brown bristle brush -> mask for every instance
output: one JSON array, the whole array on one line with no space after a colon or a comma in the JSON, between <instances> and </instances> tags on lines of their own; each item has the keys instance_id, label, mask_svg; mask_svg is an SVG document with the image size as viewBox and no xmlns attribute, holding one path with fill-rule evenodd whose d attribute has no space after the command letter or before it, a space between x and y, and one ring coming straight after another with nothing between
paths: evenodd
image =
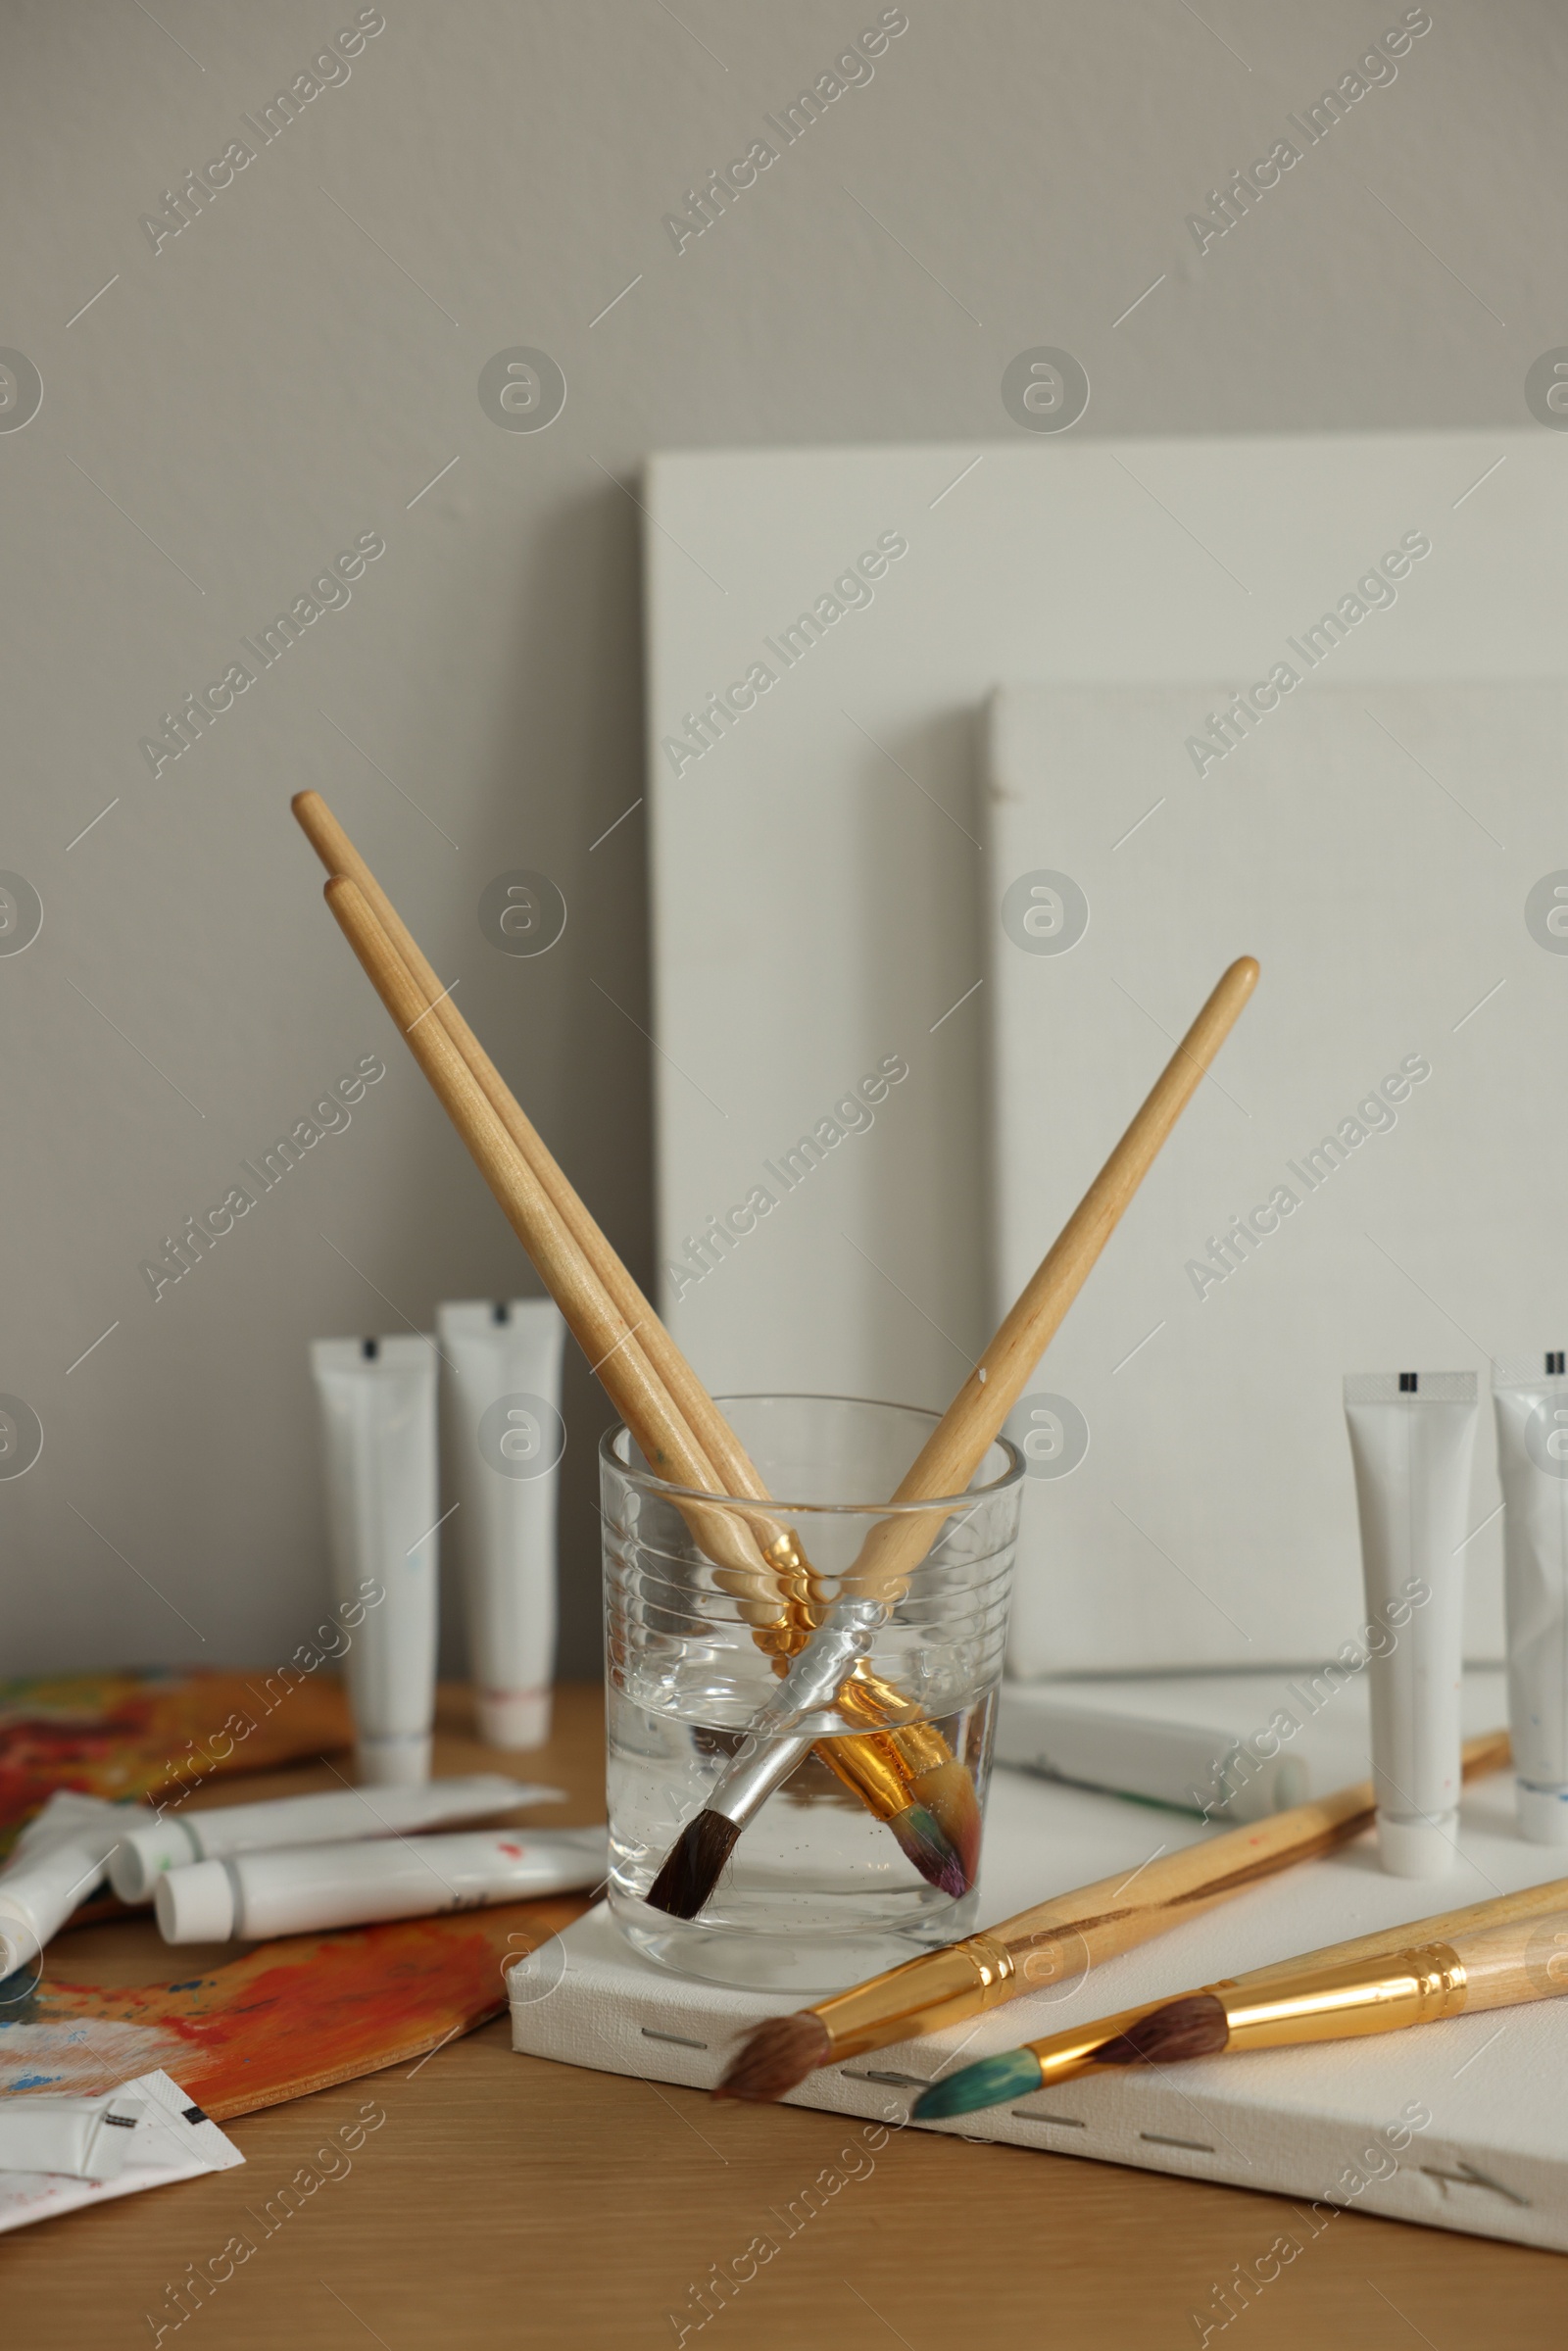
<instances>
[{"instance_id":1,"label":"brown bristle brush","mask_svg":"<svg viewBox=\"0 0 1568 2351\"><path fill-rule=\"evenodd\" d=\"M1071 1983L1102 1961L1142 1944L1294 1864L1327 1852L1370 1828L1374 1815L1373 1786L1367 1781L1152 1860L1130 1878L1123 1873L1049 1899L963 1940L913 1960L794 2014L769 2019L750 2033L719 2085L717 2095L766 2103L785 2096L815 2071L972 2019L1019 1996ZM1498 1731L1465 1741L1462 1766L1467 1781L1506 1767L1511 1752L1506 1732ZM1568 1879L1509 1899L1521 1917L1568 1904ZM1373 1935L1343 1949L1345 1958L1387 1950L1389 1937ZM1457 1930L1495 1913L1494 1904L1455 1913L1445 1924Z\"/></svg>"},{"instance_id":2,"label":"brown bristle brush","mask_svg":"<svg viewBox=\"0 0 1568 2351\"><path fill-rule=\"evenodd\" d=\"M1230 2037L1230 2020L1222 1998L1205 1991L1176 1997L1142 2017L1096 2049L1095 2064L1102 2066L1128 2066L1139 2063L1162 2064L1197 2058L1224 2050Z\"/></svg>"}]
</instances>

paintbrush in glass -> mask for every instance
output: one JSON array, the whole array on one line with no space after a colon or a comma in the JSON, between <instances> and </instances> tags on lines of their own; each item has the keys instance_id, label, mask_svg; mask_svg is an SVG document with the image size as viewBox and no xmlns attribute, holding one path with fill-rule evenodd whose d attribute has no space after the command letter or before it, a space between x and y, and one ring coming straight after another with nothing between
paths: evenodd
<instances>
[{"instance_id":1,"label":"paintbrush in glass","mask_svg":"<svg viewBox=\"0 0 1568 2351\"><path fill-rule=\"evenodd\" d=\"M366 861L318 793L296 795L292 810L331 876L327 897L362 961L499 1199L651 1464L678 1484L766 1506L767 1493L745 1449L496 1070ZM856 1690L855 1729L872 1734L825 1742L821 1759L889 1830L919 1873L946 1892L961 1893L972 1881L980 1814L969 1775L930 1726L902 1727L909 1707L897 1689L864 1672ZM764 1508L731 1511L711 1506L687 1516L759 1642L780 1665L808 1641L817 1619L817 1585L793 1534Z\"/></svg>"},{"instance_id":2,"label":"paintbrush in glass","mask_svg":"<svg viewBox=\"0 0 1568 2351\"><path fill-rule=\"evenodd\" d=\"M647 1899L677 1918L692 1918L705 1905L744 1827L794 1769L819 1732L796 1728L804 1715L834 1703L834 1694L874 1645L913 1571L934 1547L950 1515L963 1507L966 1491L1106 1242L1252 993L1259 971L1255 959L1242 956L1222 975L1114 1150L901 1483L808 1645L752 1725L732 1764L673 1844Z\"/></svg>"}]
</instances>

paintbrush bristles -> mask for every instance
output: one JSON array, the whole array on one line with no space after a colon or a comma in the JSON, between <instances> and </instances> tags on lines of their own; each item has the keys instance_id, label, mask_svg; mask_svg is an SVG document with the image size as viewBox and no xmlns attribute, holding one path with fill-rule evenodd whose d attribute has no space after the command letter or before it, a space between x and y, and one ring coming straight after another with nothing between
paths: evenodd
<instances>
[{"instance_id":1,"label":"paintbrush bristles","mask_svg":"<svg viewBox=\"0 0 1568 2351\"><path fill-rule=\"evenodd\" d=\"M982 2058L930 2084L913 2104L912 2117L917 2122L948 2120L1029 2095L1047 2081L1054 2084L1094 2069L1175 2063L1220 2053L1229 2044L1230 2023L1224 2003L1210 1991L1182 1995L1154 2007L1098 2045L1086 2044L1072 2033Z\"/></svg>"},{"instance_id":2,"label":"paintbrush bristles","mask_svg":"<svg viewBox=\"0 0 1568 2351\"><path fill-rule=\"evenodd\" d=\"M948 2119L1031 2094L1041 2086L1041 2065L1033 2050L1026 2046L976 2061L924 2089L911 2111L915 2121Z\"/></svg>"},{"instance_id":3,"label":"paintbrush bristles","mask_svg":"<svg viewBox=\"0 0 1568 2351\"><path fill-rule=\"evenodd\" d=\"M905 1855L927 1883L956 1900L965 1894L973 1882L969 1867L960 1851L952 1843L932 1812L920 1804L912 1804L886 1822Z\"/></svg>"},{"instance_id":4,"label":"paintbrush bristles","mask_svg":"<svg viewBox=\"0 0 1568 2351\"><path fill-rule=\"evenodd\" d=\"M650 1905L681 1921L693 1919L709 1900L741 1834L741 1826L717 1812L705 1809L686 1824L667 1855L646 1898Z\"/></svg>"},{"instance_id":5,"label":"paintbrush bristles","mask_svg":"<svg viewBox=\"0 0 1568 2351\"><path fill-rule=\"evenodd\" d=\"M1167 2064L1223 2052L1229 2038L1229 2022L1223 2002L1212 1993L1202 1992L1178 1997L1156 2008L1092 2053L1096 2066L1128 2066L1139 2063Z\"/></svg>"},{"instance_id":6,"label":"paintbrush bristles","mask_svg":"<svg viewBox=\"0 0 1568 2351\"><path fill-rule=\"evenodd\" d=\"M975 1884L978 1872L983 1821L975 1784L964 1764L956 1757L916 1777L911 1784L911 1798L931 1817L956 1857L961 1881L956 1887L926 1871L921 1872L947 1890L962 1893Z\"/></svg>"},{"instance_id":7,"label":"paintbrush bristles","mask_svg":"<svg viewBox=\"0 0 1568 2351\"><path fill-rule=\"evenodd\" d=\"M772 2102L784 2096L831 2059L832 2048L828 2030L813 2010L808 2010L766 2021L749 2035L715 2090L714 2096L754 2102Z\"/></svg>"},{"instance_id":8,"label":"paintbrush bristles","mask_svg":"<svg viewBox=\"0 0 1568 2351\"><path fill-rule=\"evenodd\" d=\"M741 1826L716 1811L703 1810L687 1823L667 1855L645 1900L652 1906L683 1921L695 1918L708 1903L741 1835ZM917 1804L893 1817L887 1824L906 1857L928 1883L956 1899L966 1891L970 1883L962 1860L931 1814Z\"/></svg>"}]
</instances>

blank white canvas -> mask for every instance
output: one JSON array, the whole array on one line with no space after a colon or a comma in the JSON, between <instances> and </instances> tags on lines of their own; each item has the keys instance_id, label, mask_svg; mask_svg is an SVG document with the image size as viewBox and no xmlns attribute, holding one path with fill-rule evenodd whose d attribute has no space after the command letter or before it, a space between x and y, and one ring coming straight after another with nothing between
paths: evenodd
<instances>
[{"instance_id":1,"label":"blank white canvas","mask_svg":"<svg viewBox=\"0 0 1568 2351\"><path fill-rule=\"evenodd\" d=\"M1560 671L1565 488L1553 437L1534 427L1518 432L1107 442L1024 437L995 445L667 454L651 461L646 491L659 1258L670 1265L710 1214L723 1214L885 1054L902 1054L911 1074L701 1282L663 1281L662 1298L681 1343L715 1389L812 1388L945 1404L986 1337L996 1294L984 1075L990 938L979 785L982 710L999 683L1250 682L1408 530L1425 530L1434 552L1326 664L1337 681L1541 680ZM1055 1167L1089 1174L1154 1064L1145 1023L1140 1059L1057 1105ZM906 536L909 551L788 670L762 649L887 530ZM764 697L678 776L661 746L702 703L763 657L781 673ZM1141 958L1151 1010L1177 1028L1210 977L1172 906ZM1137 1616L1087 1633L1074 1654L1139 1663L1150 1646ZM1246 1171L1240 1151L1225 1156L1222 1207ZM1157 795L1106 810L1118 831ZM1270 722L1277 733L1307 709L1309 694ZM1441 1360L1477 1361L1455 1335ZM1159 1317L1129 1327L1127 1348Z\"/></svg>"},{"instance_id":2,"label":"blank white canvas","mask_svg":"<svg viewBox=\"0 0 1568 2351\"><path fill-rule=\"evenodd\" d=\"M1066 953L1029 953L991 923L998 1297L1014 1295L1221 967L1243 951L1261 958L1260 987L1064 1328L1036 1386L1075 1401L1090 1426L1089 1453L1069 1475L1029 1479L1014 1635L1016 1671L1071 1670L1135 1654L1144 1664L1330 1655L1366 1622L1341 1377L1351 1370L1474 1369L1484 1400L1466 1549L1472 1653L1500 1654L1499 1529L1489 1366L1568 1343L1568 1293L1560 1240L1568 1131L1564 1053L1568 962L1526 929L1526 894L1566 859L1561 778L1568 688L1554 684L1335 685L1323 674L1294 689L1224 760L1197 774L1187 739L1223 698L1217 686L1004 689L993 706L987 812L993 908L1015 876L1059 868L1088 898L1089 928Z\"/></svg>"}]
</instances>

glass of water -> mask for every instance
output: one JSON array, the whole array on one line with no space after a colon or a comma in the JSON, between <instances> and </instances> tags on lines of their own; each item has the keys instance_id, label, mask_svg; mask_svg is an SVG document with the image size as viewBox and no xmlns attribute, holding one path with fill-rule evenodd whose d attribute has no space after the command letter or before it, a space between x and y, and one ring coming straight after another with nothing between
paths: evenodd
<instances>
[{"instance_id":1,"label":"glass of water","mask_svg":"<svg viewBox=\"0 0 1568 2351\"><path fill-rule=\"evenodd\" d=\"M756 1396L721 1400L772 1498L764 1506L676 1488L652 1474L626 1429L612 1430L601 1445L607 1658L610 1906L622 1932L646 1957L699 1979L794 1992L836 1988L969 1931L1015 1553L1024 1462L1005 1439L994 1443L965 1494L892 1510L888 1498L929 1436L938 1416L915 1408L829 1396ZM842 1622L868 1540L892 1519L919 1519L913 1563L877 1607L856 1613L858 1650L794 1728L792 1768L749 1815L710 1897L691 1920L673 1918L646 1898L683 1828L723 1794L754 1717L778 1698L783 1674L818 1625ZM787 1528L797 1559L747 1584L732 1565L748 1544L755 1560Z\"/></svg>"}]
</instances>

